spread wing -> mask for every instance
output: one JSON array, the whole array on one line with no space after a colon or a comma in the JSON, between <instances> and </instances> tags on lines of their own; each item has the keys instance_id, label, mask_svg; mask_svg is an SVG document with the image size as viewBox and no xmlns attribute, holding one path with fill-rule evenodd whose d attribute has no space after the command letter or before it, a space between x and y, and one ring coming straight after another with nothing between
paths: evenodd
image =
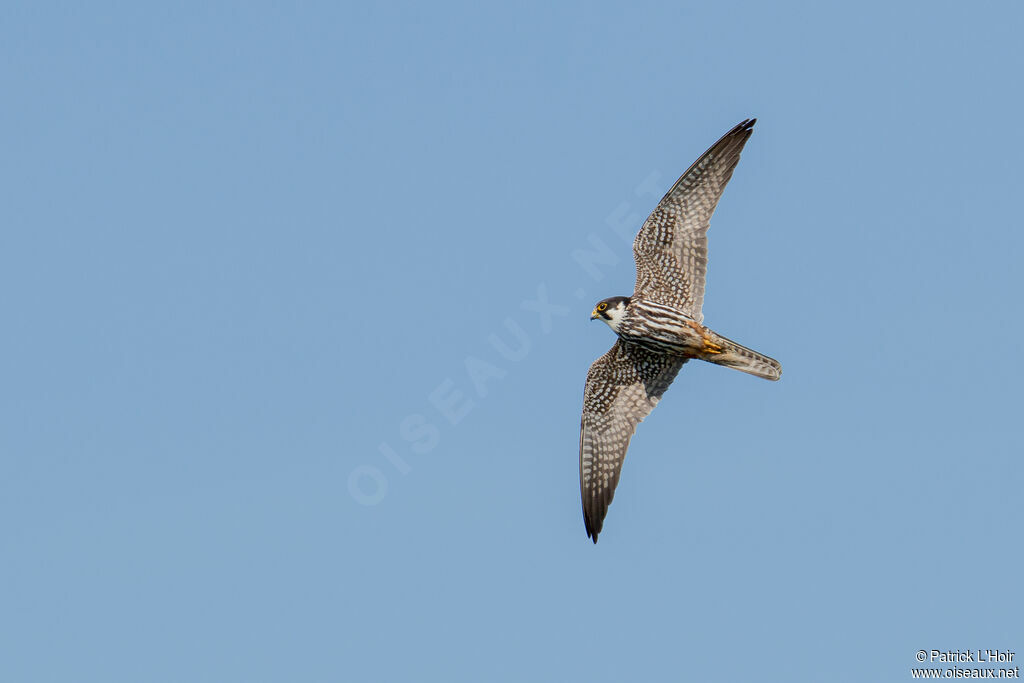
<instances>
[{"instance_id":1,"label":"spread wing","mask_svg":"<svg viewBox=\"0 0 1024 683\"><path fill-rule=\"evenodd\" d=\"M646 220L634 241L634 253L637 269L636 296L680 309L702 322L702 305L704 296L707 259L707 233L710 219L739 159L756 119L748 119L735 126L698 159L677 181Z\"/></svg>"},{"instance_id":2,"label":"spread wing","mask_svg":"<svg viewBox=\"0 0 1024 683\"><path fill-rule=\"evenodd\" d=\"M580 479L583 513L587 533L596 543L608 507L612 500L628 445L638 423L651 412L687 359L652 352L618 339L615 345L603 356L593 363L588 373L585 388L580 440Z\"/></svg>"}]
</instances>

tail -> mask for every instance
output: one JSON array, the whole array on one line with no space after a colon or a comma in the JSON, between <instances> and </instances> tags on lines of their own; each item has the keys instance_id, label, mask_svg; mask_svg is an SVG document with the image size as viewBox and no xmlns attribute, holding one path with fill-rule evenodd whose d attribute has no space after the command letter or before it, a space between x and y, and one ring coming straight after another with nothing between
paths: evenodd
<instances>
[{"instance_id":1,"label":"tail","mask_svg":"<svg viewBox=\"0 0 1024 683\"><path fill-rule=\"evenodd\" d=\"M720 351L707 353L701 357L709 362L739 370L769 380L779 380L782 373L781 363L773 359L736 343L715 333L712 338L713 342L712 348L716 346L720 347Z\"/></svg>"}]
</instances>

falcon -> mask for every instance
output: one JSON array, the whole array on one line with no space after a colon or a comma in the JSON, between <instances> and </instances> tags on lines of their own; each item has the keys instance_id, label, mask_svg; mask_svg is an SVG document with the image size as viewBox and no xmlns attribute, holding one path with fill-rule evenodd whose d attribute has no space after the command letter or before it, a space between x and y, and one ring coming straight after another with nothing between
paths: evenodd
<instances>
[{"instance_id":1,"label":"falcon","mask_svg":"<svg viewBox=\"0 0 1024 683\"><path fill-rule=\"evenodd\" d=\"M597 303L590 317L604 322L619 336L612 348L590 366L585 386L580 439L580 480L583 515L587 535L596 543L617 484L629 442L638 424L651 412L687 360L696 358L774 381L782 376L779 362L736 343L704 326L702 313L707 260L707 232L712 215L757 119L746 119L727 132L679 178L643 224L633 244L637 275L633 295L610 297Z\"/></svg>"}]
</instances>

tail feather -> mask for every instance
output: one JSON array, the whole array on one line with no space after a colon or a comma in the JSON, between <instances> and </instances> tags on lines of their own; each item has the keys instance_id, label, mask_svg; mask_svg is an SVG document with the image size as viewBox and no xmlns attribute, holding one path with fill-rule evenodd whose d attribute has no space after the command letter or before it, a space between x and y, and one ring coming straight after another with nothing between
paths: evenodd
<instances>
[{"instance_id":1,"label":"tail feather","mask_svg":"<svg viewBox=\"0 0 1024 683\"><path fill-rule=\"evenodd\" d=\"M708 361L720 365L732 368L763 378L774 381L780 379L782 372L781 365L778 361L738 344L715 333L714 343L723 349L720 353L709 354L702 357Z\"/></svg>"}]
</instances>

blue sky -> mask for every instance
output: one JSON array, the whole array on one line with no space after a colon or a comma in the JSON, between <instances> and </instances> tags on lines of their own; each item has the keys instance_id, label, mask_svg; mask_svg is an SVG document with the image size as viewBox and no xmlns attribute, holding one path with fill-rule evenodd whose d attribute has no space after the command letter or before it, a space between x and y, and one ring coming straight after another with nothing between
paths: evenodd
<instances>
[{"instance_id":1,"label":"blue sky","mask_svg":"<svg viewBox=\"0 0 1024 683\"><path fill-rule=\"evenodd\" d=\"M917 649L1024 649L1020 587L1024 469L1020 434L1022 246L1021 9L1017 3L749 3L524 4L520 5L281 3L10 3L0 10L3 151L0 155L0 376L1 678L13 681L909 681ZM609 329L587 320L594 301L633 291L629 237L678 174L727 129L749 115L760 119L712 224L705 323L783 362L780 383L691 362L635 437L599 545L584 535L578 494L578 424L585 370L614 341ZM599 245L615 255L588 270L573 253Z\"/></svg>"}]
</instances>

